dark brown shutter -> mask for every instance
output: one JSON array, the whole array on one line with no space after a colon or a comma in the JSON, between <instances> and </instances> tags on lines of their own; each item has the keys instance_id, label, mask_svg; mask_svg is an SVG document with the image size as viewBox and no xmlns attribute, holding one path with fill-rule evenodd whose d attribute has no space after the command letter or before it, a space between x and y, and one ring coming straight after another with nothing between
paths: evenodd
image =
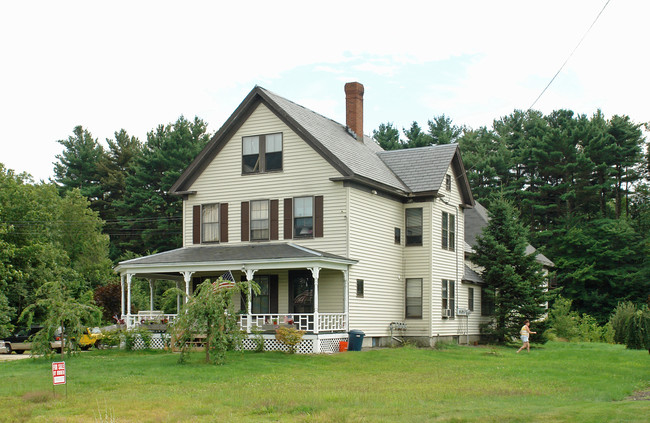
<instances>
[{"instance_id":1,"label":"dark brown shutter","mask_svg":"<svg viewBox=\"0 0 650 423\"><path fill-rule=\"evenodd\" d=\"M270 275L269 281L270 309L270 313L279 313L278 302L279 291L278 284L278 275Z\"/></svg>"},{"instance_id":2,"label":"dark brown shutter","mask_svg":"<svg viewBox=\"0 0 650 423\"><path fill-rule=\"evenodd\" d=\"M241 241L248 241L250 233L249 226L249 202L242 202L241 205Z\"/></svg>"},{"instance_id":3,"label":"dark brown shutter","mask_svg":"<svg viewBox=\"0 0 650 423\"><path fill-rule=\"evenodd\" d=\"M314 227L315 225L314 231L315 237L323 237L323 196L315 196L314 201L314 220L315 218Z\"/></svg>"},{"instance_id":4,"label":"dark brown shutter","mask_svg":"<svg viewBox=\"0 0 650 423\"><path fill-rule=\"evenodd\" d=\"M284 239L292 239L292 234L293 222L292 213L293 209L292 202L292 198L285 198L284 201Z\"/></svg>"},{"instance_id":5,"label":"dark brown shutter","mask_svg":"<svg viewBox=\"0 0 650 423\"><path fill-rule=\"evenodd\" d=\"M220 206L220 242L224 243L228 242L228 203L221 203Z\"/></svg>"},{"instance_id":6,"label":"dark brown shutter","mask_svg":"<svg viewBox=\"0 0 650 423\"><path fill-rule=\"evenodd\" d=\"M270 200L270 240L279 240L279 200Z\"/></svg>"},{"instance_id":7,"label":"dark brown shutter","mask_svg":"<svg viewBox=\"0 0 650 423\"><path fill-rule=\"evenodd\" d=\"M201 206L196 204L193 208L193 244L201 244Z\"/></svg>"}]
</instances>

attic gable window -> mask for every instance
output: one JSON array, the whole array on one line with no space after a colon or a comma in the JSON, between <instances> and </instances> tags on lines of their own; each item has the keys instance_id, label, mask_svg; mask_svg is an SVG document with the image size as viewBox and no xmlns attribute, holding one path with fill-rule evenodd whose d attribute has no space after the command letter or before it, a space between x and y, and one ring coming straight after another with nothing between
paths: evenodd
<instances>
[{"instance_id":1,"label":"attic gable window","mask_svg":"<svg viewBox=\"0 0 650 423\"><path fill-rule=\"evenodd\" d=\"M247 136L242 138L242 173L246 174L257 173L262 173L282 170L282 161L283 140L282 133L271 134L255 136Z\"/></svg>"},{"instance_id":2,"label":"attic gable window","mask_svg":"<svg viewBox=\"0 0 650 423\"><path fill-rule=\"evenodd\" d=\"M451 179L451 175L447 174L445 176L445 186L447 191L451 191L452 187Z\"/></svg>"}]
</instances>

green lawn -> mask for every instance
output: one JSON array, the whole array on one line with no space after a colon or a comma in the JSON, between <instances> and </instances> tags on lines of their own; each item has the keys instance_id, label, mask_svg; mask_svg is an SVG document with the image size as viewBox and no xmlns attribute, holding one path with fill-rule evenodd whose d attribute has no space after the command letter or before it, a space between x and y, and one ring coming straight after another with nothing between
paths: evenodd
<instances>
[{"instance_id":1,"label":"green lawn","mask_svg":"<svg viewBox=\"0 0 650 423\"><path fill-rule=\"evenodd\" d=\"M551 343L515 355L516 348L464 347L455 346L442 350L403 348L314 356L289 355L281 353L237 353L229 355L226 366L202 365L202 353L195 353L188 364L179 365L175 354L156 352L93 351L66 360L68 377L67 398L64 386L57 386L53 398L50 362L42 358L0 363L0 421L84 422L89 421L146 421L161 422L194 421L262 422L268 421L351 422L399 421L554 422L590 422L613 421L647 422L650 418L650 401L627 399L636 391L650 390L650 356L647 351L632 351L614 345ZM103 419L107 413L112 420Z\"/></svg>"}]
</instances>

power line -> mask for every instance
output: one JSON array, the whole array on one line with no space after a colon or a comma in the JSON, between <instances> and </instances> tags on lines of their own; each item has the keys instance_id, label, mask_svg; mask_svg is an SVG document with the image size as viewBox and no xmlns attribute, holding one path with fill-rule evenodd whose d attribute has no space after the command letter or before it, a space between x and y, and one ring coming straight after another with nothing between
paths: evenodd
<instances>
[{"instance_id":1,"label":"power line","mask_svg":"<svg viewBox=\"0 0 650 423\"><path fill-rule=\"evenodd\" d=\"M550 81L535 100L527 110L531 110L553 82L576 51L579 47L599 18L611 0L607 0L607 1L590 26L585 33L578 43L553 77Z\"/></svg>"}]
</instances>

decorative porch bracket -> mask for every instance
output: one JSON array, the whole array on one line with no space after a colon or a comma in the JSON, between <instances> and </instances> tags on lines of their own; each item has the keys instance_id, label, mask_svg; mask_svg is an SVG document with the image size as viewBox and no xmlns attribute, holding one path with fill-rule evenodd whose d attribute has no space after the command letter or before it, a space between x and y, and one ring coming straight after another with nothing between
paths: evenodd
<instances>
[{"instance_id":1,"label":"decorative porch bracket","mask_svg":"<svg viewBox=\"0 0 650 423\"><path fill-rule=\"evenodd\" d=\"M248 293L247 306L247 320L246 329L247 333L251 333L252 321L252 290L249 285ZM242 268L246 276L247 281L252 281L255 273L258 269L250 269Z\"/></svg>"}]
</instances>

